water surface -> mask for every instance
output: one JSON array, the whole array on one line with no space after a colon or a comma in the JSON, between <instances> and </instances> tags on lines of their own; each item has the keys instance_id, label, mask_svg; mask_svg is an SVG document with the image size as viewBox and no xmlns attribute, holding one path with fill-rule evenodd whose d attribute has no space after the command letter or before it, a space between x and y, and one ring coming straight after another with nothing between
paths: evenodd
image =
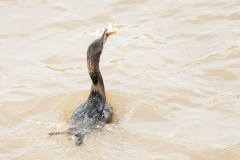
<instances>
[{"instance_id":1,"label":"water surface","mask_svg":"<svg viewBox=\"0 0 240 160\"><path fill-rule=\"evenodd\" d=\"M16 160L31 159L81 159L85 160L96 159L199 159L240 159L240 45L240 4L239 0L225 1L194 1L120 0L91 1L87 2L59 0L34 0L30 1L20 0L0 0L0 7L0 118L0 149L1 159L12 159ZM118 27L121 31L117 33L116 38L110 36L107 41L101 57L100 66L104 81L107 95L107 101L113 106L116 115L113 123L106 126L103 131L86 136L84 143L80 148L75 146L75 141L70 135L48 136L48 132L65 130L69 127L68 122L76 108L87 99L91 84L86 65L86 52L89 45L96 37L86 34L99 28L107 27L111 20L111 16L116 17Z\"/></svg>"}]
</instances>

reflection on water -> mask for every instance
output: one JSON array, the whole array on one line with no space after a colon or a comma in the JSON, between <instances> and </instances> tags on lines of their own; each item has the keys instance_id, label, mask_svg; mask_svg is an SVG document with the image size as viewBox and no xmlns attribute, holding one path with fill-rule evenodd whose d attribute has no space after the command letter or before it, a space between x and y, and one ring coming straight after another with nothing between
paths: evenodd
<instances>
[{"instance_id":1,"label":"reflection on water","mask_svg":"<svg viewBox=\"0 0 240 160\"><path fill-rule=\"evenodd\" d=\"M240 94L239 90L240 66L240 34L239 30L240 22L240 5L239 1L226 2L222 0L217 2L201 1L187 1L183 2L169 1L127 1L119 0L99 2L57 1L42 0L26 1L10 1L0 1L0 87L1 93L0 104L0 151L2 159L133 159L240 159ZM77 107L87 99L91 84L86 65L86 52L88 45L96 38L85 33L108 26L111 16L115 16L117 20L117 26L123 30L117 33L116 38L112 37L108 39L101 57L100 67L104 79L108 102L114 107L115 114L114 123L106 125L103 131L87 135L82 146L76 148L74 138L69 135L47 136L50 131L63 131L68 129L69 120ZM126 13L126 24L124 28L125 15Z\"/></svg>"}]
</instances>

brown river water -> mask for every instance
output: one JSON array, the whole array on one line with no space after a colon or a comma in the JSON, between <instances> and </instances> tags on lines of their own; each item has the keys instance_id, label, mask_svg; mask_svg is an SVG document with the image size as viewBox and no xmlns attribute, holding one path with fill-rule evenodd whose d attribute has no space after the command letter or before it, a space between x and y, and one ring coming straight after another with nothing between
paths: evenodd
<instances>
[{"instance_id":1,"label":"brown river water","mask_svg":"<svg viewBox=\"0 0 240 160\"><path fill-rule=\"evenodd\" d=\"M200 0L191 1L151 0L110 0L96 1L52 0L0 0L0 140L0 159L6 160L10 159L19 160L38 159L45 160L68 159L72 160L79 159L85 160L140 159L145 160L149 159L164 160L174 159L185 160L240 160L240 0L227 1L223 0L214 1ZM107 27L110 22L120 30L115 37L109 37L101 56L100 67L103 76L108 102L113 106L115 113L114 122L105 126L103 130L87 135L82 146L75 147L76 138L69 135L48 136L48 132L68 130L69 120L77 107L87 99L91 85L91 80L88 74L86 59L86 52L89 45L97 37L87 34L101 28ZM114 20L111 16L116 18L116 25Z\"/></svg>"}]
</instances>

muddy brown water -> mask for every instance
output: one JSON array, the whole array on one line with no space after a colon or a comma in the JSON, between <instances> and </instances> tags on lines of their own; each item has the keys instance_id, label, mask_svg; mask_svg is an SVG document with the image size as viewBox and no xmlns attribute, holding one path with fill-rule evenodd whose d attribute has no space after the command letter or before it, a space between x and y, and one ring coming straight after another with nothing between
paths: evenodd
<instances>
[{"instance_id":1,"label":"muddy brown water","mask_svg":"<svg viewBox=\"0 0 240 160\"><path fill-rule=\"evenodd\" d=\"M117 0L94 1L38 0L27 1L23 0L0 0L0 144L0 159L12 159L16 160L35 159L53 160L58 159L81 159L85 160L100 159L192 159L196 160L225 159L240 159L240 32L240 1L236 0L228 1L197 1ZM68 121L77 107L87 99L91 83L87 70L86 61L86 52L89 45L96 37L86 34L97 29L107 27L110 22L115 23L110 16L115 16L119 31L115 38L111 36L107 41L101 57L100 67L104 80L108 102L113 106L115 113L114 123L108 125L101 131L86 136L84 143L81 147L76 147L74 138L68 135L48 136L48 132L65 130L69 127Z\"/></svg>"}]
</instances>

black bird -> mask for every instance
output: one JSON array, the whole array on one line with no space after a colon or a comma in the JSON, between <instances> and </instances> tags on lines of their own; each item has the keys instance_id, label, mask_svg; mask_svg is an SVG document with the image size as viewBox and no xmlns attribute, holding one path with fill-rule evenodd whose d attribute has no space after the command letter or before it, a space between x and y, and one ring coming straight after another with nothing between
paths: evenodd
<instances>
[{"instance_id":1,"label":"black bird","mask_svg":"<svg viewBox=\"0 0 240 160\"><path fill-rule=\"evenodd\" d=\"M50 135L65 134L69 134L74 135L78 137L78 141L76 142L76 146L80 146L83 142L84 136L89 133L95 130L102 128L106 124L111 122L113 117L113 110L111 106L106 102L106 98L104 85L100 70L99 69L99 63L101 54L105 43L107 39L110 34L107 33L107 29L106 28L102 36L91 43L87 51L87 59L88 71L92 81L91 91L87 101L78 107L74 113L71 119L71 126L69 132L52 132L48 134Z\"/></svg>"}]
</instances>

